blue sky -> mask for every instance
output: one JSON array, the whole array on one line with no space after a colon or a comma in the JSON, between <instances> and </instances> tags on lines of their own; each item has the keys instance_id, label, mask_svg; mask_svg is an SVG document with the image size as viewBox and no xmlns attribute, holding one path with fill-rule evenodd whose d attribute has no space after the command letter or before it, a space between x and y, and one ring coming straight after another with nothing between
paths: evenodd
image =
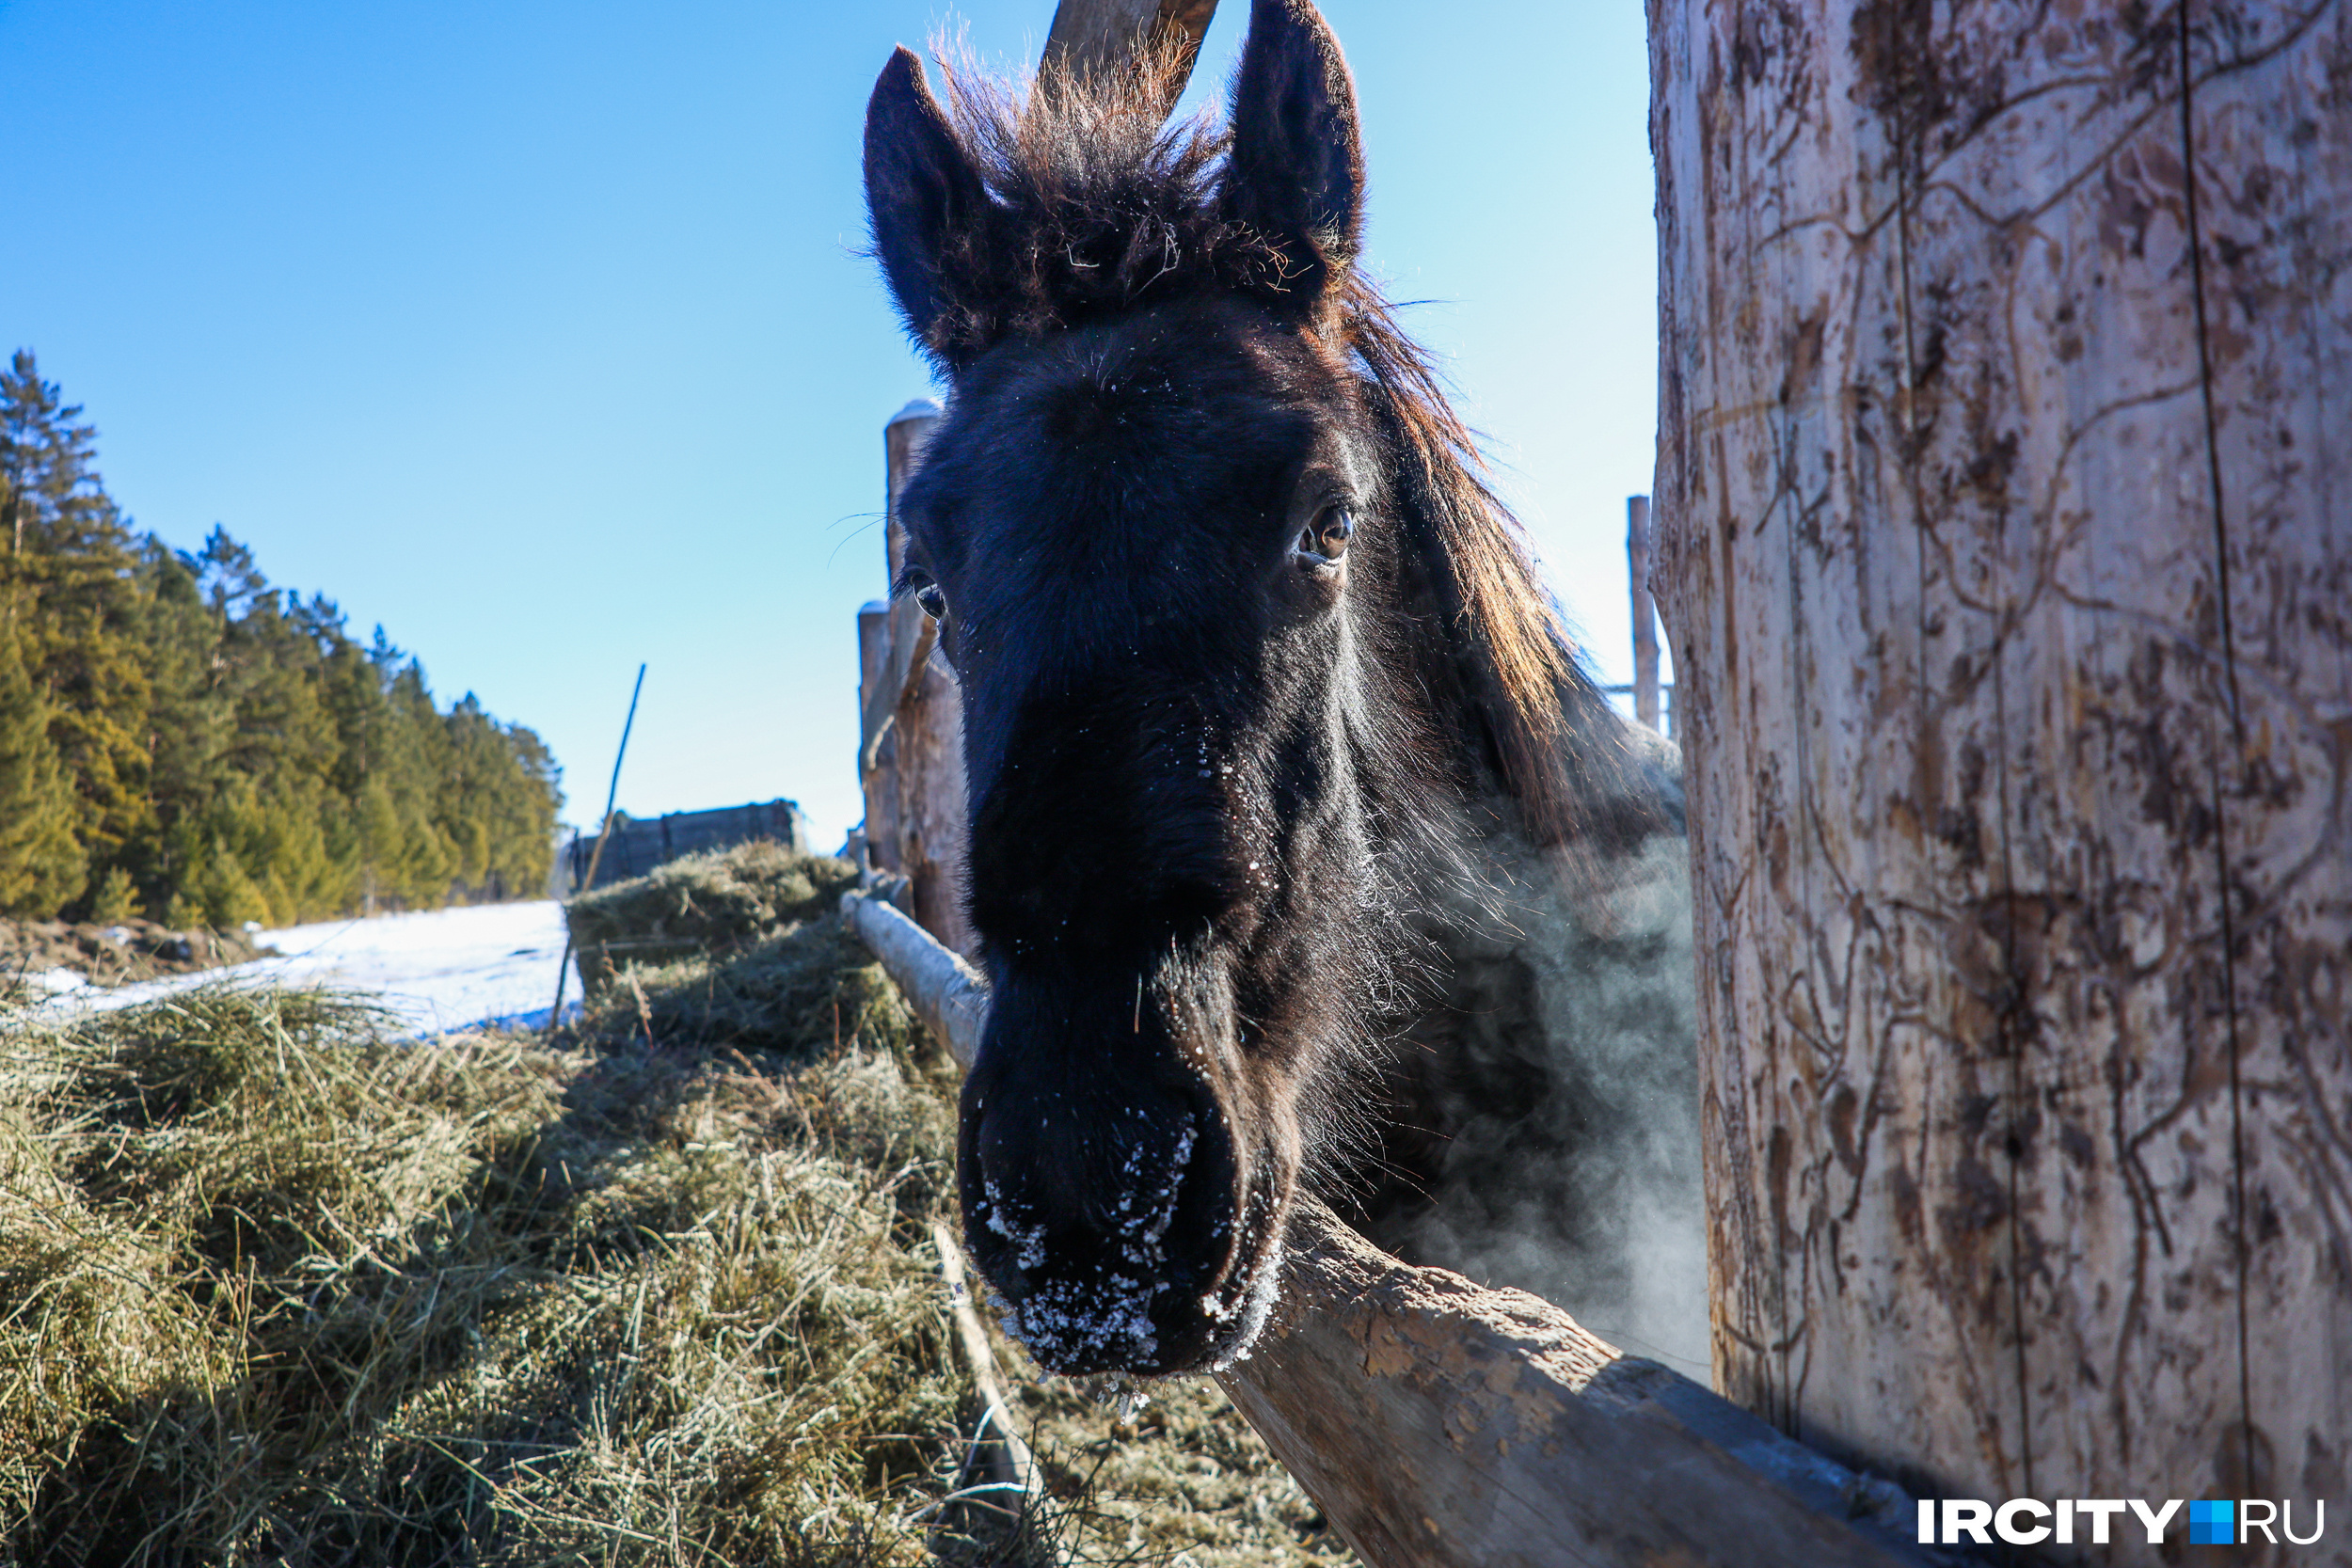
<instances>
[{"instance_id":1,"label":"blue sky","mask_svg":"<svg viewBox=\"0 0 2352 1568\"><path fill-rule=\"evenodd\" d=\"M108 488L142 527L190 548L217 522L252 546L274 582L336 598L362 639L377 625L421 657L436 689L538 728L566 768L567 820L594 819L636 663L651 664L620 800L638 815L793 796L830 847L857 816L854 610L882 592L882 421L929 387L866 260L857 158L864 100L891 46L956 33L985 60L1026 67L1051 21L1052 0L498 4L0 0L0 52L8 82L0 352L25 346L96 424ZM1650 486L1655 404L1655 246L1641 3L1328 0L1358 80L1371 176L1368 264L1415 308L1406 319L1446 362L1600 674L1628 673L1623 499ZM1224 0L1188 102L1222 95L1248 8Z\"/></svg>"}]
</instances>

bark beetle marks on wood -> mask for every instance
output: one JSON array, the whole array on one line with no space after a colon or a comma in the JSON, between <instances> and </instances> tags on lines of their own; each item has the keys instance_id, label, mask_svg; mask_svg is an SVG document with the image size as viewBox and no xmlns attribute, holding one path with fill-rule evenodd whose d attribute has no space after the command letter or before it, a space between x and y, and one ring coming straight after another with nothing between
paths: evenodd
<instances>
[{"instance_id":1,"label":"bark beetle marks on wood","mask_svg":"<svg viewBox=\"0 0 2352 1568\"><path fill-rule=\"evenodd\" d=\"M2065 7L1872 0L1859 8L1656 0L1651 125L1660 175L1661 415L1654 582L1684 671L1691 780L1720 1386L1772 1418L1968 1495L2030 1495L2029 1473L2128 1490L2263 1471L2342 1489L2352 1442L2352 4ZM2241 1311L2275 1346L2236 1342Z\"/></svg>"}]
</instances>

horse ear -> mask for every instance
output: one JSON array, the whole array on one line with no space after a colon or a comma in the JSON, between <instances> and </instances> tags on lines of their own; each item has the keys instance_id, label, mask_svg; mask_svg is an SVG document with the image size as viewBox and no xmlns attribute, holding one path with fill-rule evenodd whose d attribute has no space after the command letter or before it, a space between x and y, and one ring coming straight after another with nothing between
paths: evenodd
<instances>
[{"instance_id":1,"label":"horse ear","mask_svg":"<svg viewBox=\"0 0 2352 1568\"><path fill-rule=\"evenodd\" d=\"M987 200L982 182L936 99L928 88L919 58L901 45L883 69L869 100L864 140L864 175L874 250L912 335L937 353L934 331L949 306L947 260L949 251L985 214Z\"/></svg>"},{"instance_id":2,"label":"horse ear","mask_svg":"<svg viewBox=\"0 0 2352 1568\"><path fill-rule=\"evenodd\" d=\"M1352 79L1337 39L1309 0L1254 0L1249 32L1233 90L1231 159L1223 194L1229 214L1289 249L1295 242L1319 277L1309 280L1314 289L1327 290L1358 251L1361 223L1363 163Z\"/></svg>"}]
</instances>

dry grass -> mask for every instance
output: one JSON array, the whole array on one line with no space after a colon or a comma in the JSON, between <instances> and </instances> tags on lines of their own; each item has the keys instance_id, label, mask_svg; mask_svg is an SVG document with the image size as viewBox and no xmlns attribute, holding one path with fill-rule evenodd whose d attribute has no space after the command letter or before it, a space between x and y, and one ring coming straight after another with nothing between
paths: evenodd
<instances>
[{"instance_id":1,"label":"dry grass","mask_svg":"<svg viewBox=\"0 0 2352 1568\"><path fill-rule=\"evenodd\" d=\"M980 1529L978 1540L952 1543L944 1554L956 1568L1027 1568L1045 1563L1087 1564L1091 1568L1341 1568L1357 1560L1213 1383L1195 1379L1152 1386L1149 1402L1128 1418L1067 1380L1028 1378L1009 1386L1009 1415L1036 1451L1044 1489L1011 1528Z\"/></svg>"},{"instance_id":2,"label":"dry grass","mask_svg":"<svg viewBox=\"0 0 2352 1568\"><path fill-rule=\"evenodd\" d=\"M61 968L79 972L96 985L114 986L247 961L259 955L256 945L241 931L175 930L143 918L132 917L114 924L17 921L0 917L0 998L17 1001L36 999L39 990L25 982L43 972Z\"/></svg>"},{"instance_id":3,"label":"dry grass","mask_svg":"<svg viewBox=\"0 0 2352 1568\"><path fill-rule=\"evenodd\" d=\"M897 993L830 920L833 869L735 861L670 887L738 927L712 950L651 966L616 964L579 1031L551 1048L513 1034L404 1045L364 1003L320 994L208 990L64 1025L0 1019L0 1564L821 1564L917 1563L974 1404L952 1358L930 1222L951 1208L952 1099ZM1278 1563L1296 1560L1311 1509L1207 1385L1168 1391L1130 1428L1063 1385L1016 1395L1041 1443L1055 1494L1022 1543L953 1548L959 1560ZM816 891L796 902L780 883L799 871Z\"/></svg>"}]
</instances>

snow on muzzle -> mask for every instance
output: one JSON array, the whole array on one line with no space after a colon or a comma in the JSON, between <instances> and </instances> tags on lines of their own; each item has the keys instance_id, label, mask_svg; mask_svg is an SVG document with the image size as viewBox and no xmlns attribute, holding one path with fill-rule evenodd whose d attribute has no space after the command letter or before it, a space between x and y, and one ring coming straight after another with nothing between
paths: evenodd
<instances>
[{"instance_id":1,"label":"snow on muzzle","mask_svg":"<svg viewBox=\"0 0 2352 1568\"><path fill-rule=\"evenodd\" d=\"M1195 1073L1165 1063L1103 1062L1090 1071L1024 1070L1006 1064L1007 1051L985 1049L963 1094L957 1161L966 1246L981 1273L1002 1297L1006 1328L1049 1371L1072 1376L1114 1371L1158 1375L1221 1367L1254 1338L1270 1304L1274 1269L1263 1200L1253 1203L1226 1114Z\"/></svg>"}]
</instances>

